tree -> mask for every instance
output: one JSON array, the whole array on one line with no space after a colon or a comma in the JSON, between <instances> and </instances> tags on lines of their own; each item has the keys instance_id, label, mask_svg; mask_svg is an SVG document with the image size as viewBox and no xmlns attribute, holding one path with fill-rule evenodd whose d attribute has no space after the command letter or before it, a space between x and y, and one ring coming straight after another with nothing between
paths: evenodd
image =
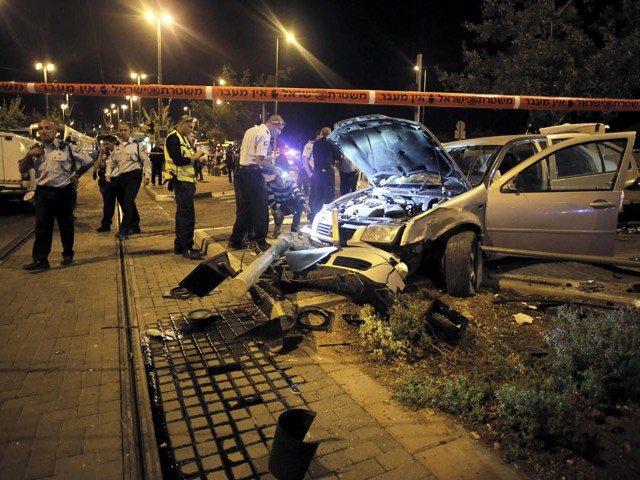
<instances>
[{"instance_id":1,"label":"tree","mask_svg":"<svg viewBox=\"0 0 640 480\"><path fill-rule=\"evenodd\" d=\"M552 0L484 0L482 8L482 23L465 23L465 28L474 36L472 49L463 44L464 70L459 73L439 71L439 77L443 84L455 91L465 92L551 96L632 98L640 86L640 57L637 53L637 42L640 35L640 2L633 0L614 0L610 2L597 2L593 0L566 0L559 2ZM568 112L563 111L543 112L532 111L528 114L530 122L549 124L561 122Z\"/></svg>"},{"instance_id":2,"label":"tree","mask_svg":"<svg viewBox=\"0 0 640 480\"><path fill-rule=\"evenodd\" d=\"M28 125L28 117L22 104L22 100L19 96L10 100L9 104L7 104L5 99L2 100L2 104L0 107L0 129L16 129L23 128Z\"/></svg>"},{"instance_id":3,"label":"tree","mask_svg":"<svg viewBox=\"0 0 640 480\"><path fill-rule=\"evenodd\" d=\"M194 117L198 119L199 130L206 133L207 137L217 143L231 139L240 140L247 128L259 122L261 105L255 102L225 101L216 102L200 101L193 101L190 105ZM249 70L244 70L240 76L231 65L224 65L220 77L225 79L225 84L231 86L251 86L251 75Z\"/></svg>"}]
</instances>

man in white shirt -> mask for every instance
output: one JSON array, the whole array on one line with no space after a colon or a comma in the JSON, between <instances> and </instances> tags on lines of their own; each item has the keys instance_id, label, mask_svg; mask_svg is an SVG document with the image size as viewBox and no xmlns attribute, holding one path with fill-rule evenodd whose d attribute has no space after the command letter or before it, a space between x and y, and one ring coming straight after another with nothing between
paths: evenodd
<instances>
[{"instance_id":1,"label":"man in white shirt","mask_svg":"<svg viewBox=\"0 0 640 480\"><path fill-rule=\"evenodd\" d=\"M250 128L245 132L241 146L239 167L236 173L234 186L236 193L236 219L228 245L230 249L243 249L248 246L244 236L251 236L250 240L255 241L260 249L264 251L271 246L266 240L269 221L269 210L266 186L263 174L272 169L274 155L269 154L271 138L281 132L285 125L283 118L278 115L273 115L263 124Z\"/></svg>"},{"instance_id":2,"label":"man in white shirt","mask_svg":"<svg viewBox=\"0 0 640 480\"><path fill-rule=\"evenodd\" d=\"M121 239L125 238L129 235L140 233L140 219L135 202L136 197L144 175L144 186L149 185L151 177L151 165L148 155L138 142L130 137L131 131L127 123L122 122L118 126L118 134L119 140L114 151L106 161L105 179L110 183L114 177L118 177L118 200L123 211L123 216L119 231L116 236Z\"/></svg>"}]
</instances>

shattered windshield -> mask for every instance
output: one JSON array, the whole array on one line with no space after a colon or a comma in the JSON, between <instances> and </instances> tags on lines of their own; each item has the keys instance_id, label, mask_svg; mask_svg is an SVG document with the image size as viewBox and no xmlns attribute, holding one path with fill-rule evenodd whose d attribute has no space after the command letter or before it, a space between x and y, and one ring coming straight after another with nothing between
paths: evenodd
<instances>
[{"instance_id":1,"label":"shattered windshield","mask_svg":"<svg viewBox=\"0 0 640 480\"><path fill-rule=\"evenodd\" d=\"M447 148L449 154L454 159L469 181L474 187L480 184L485 174L490 167L497 152L503 147L498 145L483 145L481 146L467 145Z\"/></svg>"},{"instance_id":2,"label":"shattered windshield","mask_svg":"<svg viewBox=\"0 0 640 480\"><path fill-rule=\"evenodd\" d=\"M424 185L425 187L432 186L442 186L442 180L440 175L435 175L427 173L415 173L408 175L391 175L380 180L380 186L393 187L401 187L405 186L412 187L420 187Z\"/></svg>"}]
</instances>

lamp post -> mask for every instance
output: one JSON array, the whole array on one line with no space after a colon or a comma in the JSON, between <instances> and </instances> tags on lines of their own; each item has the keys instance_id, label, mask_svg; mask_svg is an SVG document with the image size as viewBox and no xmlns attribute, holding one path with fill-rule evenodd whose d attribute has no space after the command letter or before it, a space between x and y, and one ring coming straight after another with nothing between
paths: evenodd
<instances>
[{"instance_id":1,"label":"lamp post","mask_svg":"<svg viewBox=\"0 0 640 480\"><path fill-rule=\"evenodd\" d=\"M126 111L128 107L127 105L123 104L119 107L122 109L122 121L125 122L126 122Z\"/></svg>"},{"instance_id":2,"label":"lamp post","mask_svg":"<svg viewBox=\"0 0 640 480\"><path fill-rule=\"evenodd\" d=\"M64 103L61 104L62 118L62 123L64 126L65 122L65 112L67 109L68 108L68 104Z\"/></svg>"},{"instance_id":3,"label":"lamp post","mask_svg":"<svg viewBox=\"0 0 640 480\"><path fill-rule=\"evenodd\" d=\"M160 15L150 12L149 11L146 15L147 20L156 22L157 38L157 54L158 76L158 85L162 85L162 48L161 39L162 23L168 24L172 23L172 17L166 14ZM159 123L162 123L162 113L163 104L162 99L159 95L158 100L158 111Z\"/></svg>"},{"instance_id":4,"label":"lamp post","mask_svg":"<svg viewBox=\"0 0 640 480\"><path fill-rule=\"evenodd\" d=\"M131 74L130 75L132 79L136 79L138 85L141 85L141 79L146 79L147 75L143 73L131 72ZM141 97L139 97L138 100L138 124L141 124Z\"/></svg>"},{"instance_id":5,"label":"lamp post","mask_svg":"<svg viewBox=\"0 0 640 480\"><path fill-rule=\"evenodd\" d=\"M280 36L276 36L276 45L275 68L275 79L274 81L276 89L278 87L279 77L279 44ZM284 31L286 40L290 42L295 42L295 36L292 34ZM274 114L278 114L278 102L276 99L274 107Z\"/></svg>"},{"instance_id":6,"label":"lamp post","mask_svg":"<svg viewBox=\"0 0 640 480\"><path fill-rule=\"evenodd\" d=\"M129 106L130 110L131 127L132 131L134 127L134 113L133 102L137 100L139 98L136 96L126 96L126 99L129 100L130 104Z\"/></svg>"},{"instance_id":7,"label":"lamp post","mask_svg":"<svg viewBox=\"0 0 640 480\"><path fill-rule=\"evenodd\" d=\"M186 113L187 113L190 118L191 116L191 110L188 106L184 106L183 109L185 112Z\"/></svg>"},{"instance_id":8,"label":"lamp post","mask_svg":"<svg viewBox=\"0 0 640 480\"><path fill-rule=\"evenodd\" d=\"M42 70L43 73L44 83L48 83L48 79L47 72L49 71L53 71L55 68L54 64L49 62L46 65L41 62L37 62L35 65L35 70ZM50 115L49 114L49 95L47 92L45 95L45 102L46 116Z\"/></svg>"},{"instance_id":9,"label":"lamp post","mask_svg":"<svg viewBox=\"0 0 640 480\"><path fill-rule=\"evenodd\" d=\"M104 114L108 116L109 121L108 122L108 127L109 131L111 131L112 125L112 113L110 109L106 108L103 110Z\"/></svg>"}]
</instances>

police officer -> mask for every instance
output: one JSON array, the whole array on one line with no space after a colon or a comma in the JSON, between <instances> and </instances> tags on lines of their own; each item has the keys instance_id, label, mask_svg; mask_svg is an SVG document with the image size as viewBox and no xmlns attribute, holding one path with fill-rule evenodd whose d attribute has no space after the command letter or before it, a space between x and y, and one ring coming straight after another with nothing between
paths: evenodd
<instances>
[{"instance_id":1,"label":"police officer","mask_svg":"<svg viewBox=\"0 0 640 480\"><path fill-rule=\"evenodd\" d=\"M193 249L193 237L195 225L195 210L194 203L196 187L194 161L198 160L206 153L202 151L193 153L188 137L193 128L194 119L186 114L179 119L175 129L170 132L165 141L165 172L169 176L170 188L173 188L176 204L174 253L181 254L187 259L198 260L202 258L201 252Z\"/></svg>"},{"instance_id":2,"label":"police officer","mask_svg":"<svg viewBox=\"0 0 640 480\"><path fill-rule=\"evenodd\" d=\"M103 143L94 166L94 179L97 179L100 191L103 198L103 215L100 226L95 230L98 232L106 232L110 231L113 216L115 211L115 207L117 196L117 188L115 179L111 178L111 182L107 182L105 178L106 172L106 162L115 149L117 138L112 135L107 135L102 139Z\"/></svg>"},{"instance_id":3,"label":"police officer","mask_svg":"<svg viewBox=\"0 0 640 480\"><path fill-rule=\"evenodd\" d=\"M130 235L140 233L140 219L135 202L143 177L145 186L150 183L151 173L151 164L147 153L135 140L130 137L131 131L127 123L122 122L118 126L118 135L119 139L113 152L106 161L106 168L105 179L110 183L114 177L118 177L117 190L118 201L123 211L123 216L117 237L123 239Z\"/></svg>"},{"instance_id":4,"label":"police officer","mask_svg":"<svg viewBox=\"0 0 640 480\"><path fill-rule=\"evenodd\" d=\"M265 240L268 232L269 214L267 192L263 174L272 164L274 156L268 155L272 136L280 133L286 124L280 115L272 115L265 123L248 129L244 135L241 147L239 167L235 177L236 205L236 220L228 244L230 249L242 249L248 247L244 237L251 232L258 247L263 251L269 248L270 244Z\"/></svg>"},{"instance_id":5,"label":"police officer","mask_svg":"<svg viewBox=\"0 0 640 480\"><path fill-rule=\"evenodd\" d=\"M311 223L314 217L322 208L324 204L331 203L335 196L335 165L337 161L341 160L342 155L334 144L328 141L327 138L331 131L330 127L323 127L320 131L320 136L313 144L314 171L312 179L312 184L310 202L311 214L309 220Z\"/></svg>"},{"instance_id":6,"label":"police officer","mask_svg":"<svg viewBox=\"0 0 640 480\"><path fill-rule=\"evenodd\" d=\"M24 174L33 168L35 172L36 183L35 226L35 239L32 252L33 262L22 267L27 270L44 270L50 268L48 257L51 251L54 223L55 219L58 224L63 251L61 265L68 265L72 263L74 255L74 218L73 214L74 196L74 180L91 167L94 160L77 146L67 144L56 138L56 128L54 123L47 119L39 121L38 133L41 143L33 146L19 162L19 171Z\"/></svg>"}]
</instances>

